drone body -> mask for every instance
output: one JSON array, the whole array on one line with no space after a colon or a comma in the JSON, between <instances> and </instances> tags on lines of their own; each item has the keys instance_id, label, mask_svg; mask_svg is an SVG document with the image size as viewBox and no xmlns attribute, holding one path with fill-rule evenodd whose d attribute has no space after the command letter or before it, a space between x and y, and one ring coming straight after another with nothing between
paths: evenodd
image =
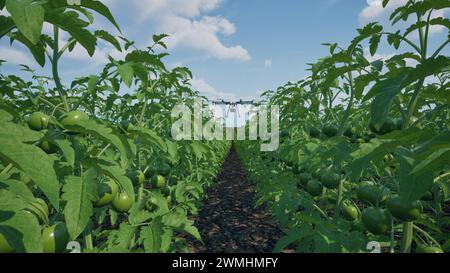
<instances>
[{"instance_id":1,"label":"drone body","mask_svg":"<svg viewBox=\"0 0 450 273\"><path fill-rule=\"evenodd\" d=\"M230 112L235 113L237 112L238 116L240 116L238 107L236 106L241 105L253 105L254 103L254 101L243 101L242 99L236 102L232 102L223 100L217 101L213 101L212 103L216 105L227 105L229 106L228 109L226 116L228 116Z\"/></svg>"}]
</instances>

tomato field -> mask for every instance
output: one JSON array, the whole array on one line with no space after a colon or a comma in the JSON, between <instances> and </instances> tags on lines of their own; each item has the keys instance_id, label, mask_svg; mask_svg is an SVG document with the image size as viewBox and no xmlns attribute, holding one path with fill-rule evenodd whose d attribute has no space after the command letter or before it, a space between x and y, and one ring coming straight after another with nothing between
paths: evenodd
<instances>
[{"instance_id":1,"label":"tomato field","mask_svg":"<svg viewBox=\"0 0 450 273\"><path fill-rule=\"evenodd\" d=\"M169 69L164 59L167 55L166 34L152 35L152 45L139 49L132 40L92 27L94 19L101 16L120 32L120 27L107 5L95 0L70 1L0 0L0 11L7 11L9 15L0 15L0 38L26 47L40 66L50 65L52 77L44 76L24 64L20 68L30 75L27 79L14 75L0 75L0 253L42 253L69 252L68 242L78 244L85 253L129 253L230 252L368 253L373 242L385 253L450 253L450 58L446 54L450 47L450 19L443 17L432 17L433 13L450 7L450 2L445 0L407 1L390 15L390 22L395 26L398 22L413 21L405 30L390 32L381 24L371 23L356 31L356 37L345 46L328 43L329 54L309 66L309 77L263 93L257 102L271 107L279 106L279 148L274 151L261 151L262 140L177 140L172 137L173 108L181 103L194 111L194 101L202 96L191 86L192 72L183 66ZM121 59L111 57L100 73L75 79L66 87L61 80L60 58L79 45L92 56L100 40L127 54ZM368 45L371 56L376 55L380 42L386 42L396 54L382 60L368 61L363 48ZM430 28L435 26L446 28L440 44L434 49L429 43ZM43 34L43 24L52 25L52 35ZM214 116L210 111L202 111L204 121ZM246 124L247 129L258 121L252 117ZM63 33L70 38L62 45L60 37Z\"/></svg>"}]
</instances>

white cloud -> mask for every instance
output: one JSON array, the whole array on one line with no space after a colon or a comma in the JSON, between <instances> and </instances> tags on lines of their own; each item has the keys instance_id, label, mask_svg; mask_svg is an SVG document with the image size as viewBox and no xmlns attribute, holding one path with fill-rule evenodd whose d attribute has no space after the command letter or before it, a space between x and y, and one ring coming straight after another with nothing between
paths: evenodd
<instances>
[{"instance_id":1,"label":"white cloud","mask_svg":"<svg viewBox=\"0 0 450 273\"><path fill-rule=\"evenodd\" d=\"M272 60L270 59L266 59L264 62L264 66L267 67L271 67L272 65Z\"/></svg>"},{"instance_id":2,"label":"white cloud","mask_svg":"<svg viewBox=\"0 0 450 273\"><path fill-rule=\"evenodd\" d=\"M203 95L210 99L221 99L233 101L237 101L238 99L236 95L231 93L223 92L217 90L203 79L199 79L193 78L190 82L194 90L198 91Z\"/></svg>"},{"instance_id":3,"label":"white cloud","mask_svg":"<svg viewBox=\"0 0 450 273\"><path fill-rule=\"evenodd\" d=\"M0 46L0 59L15 64L22 64L30 66L35 64L35 62L31 59L30 55L27 54L17 49L9 47L4 46Z\"/></svg>"},{"instance_id":4,"label":"white cloud","mask_svg":"<svg viewBox=\"0 0 450 273\"><path fill-rule=\"evenodd\" d=\"M382 5L383 0L367 0L367 6L360 12L359 17L359 21L361 25L368 23L368 22L379 21L386 23L389 19L390 14L397 8L404 5L408 0L391 0L384 9ZM442 10L437 10L433 11L432 18L442 17L446 17L446 10L440 9ZM430 34L439 33L445 29L443 26L430 26ZM412 19L408 20L407 24L413 23Z\"/></svg>"},{"instance_id":5,"label":"white cloud","mask_svg":"<svg viewBox=\"0 0 450 273\"><path fill-rule=\"evenodd\" d=\"M209 16L205 14L218 8L223 0L193 0L189 1L183 0L132 0L132 4L136 7L138 21L142 23L151 20L156 21L156 28L157 32L170 34L166 41L170 48L183 47L187 47L204 51L214 58L246 61L251 59L248 51L239 45L226 45L221 41L220 36L230 36L236 32L235 25L225 18L218 16Z\"/></svg>"},{"instance_id":6,"label":"white cloud","mask_svg":"<svg viewBox=\"0 0 450 273\"><path fill-rule=\"evenodd\" d=\"M192 0L188 1L184 0L132 0L132 2L135 6L139 7L139 19L145 21L152 17L167 14L171 14L183 17L189 18L193 18L201 15L202 13L211 11L218 8L222 2L222 0Z\"/></svg>"}]
</instances>

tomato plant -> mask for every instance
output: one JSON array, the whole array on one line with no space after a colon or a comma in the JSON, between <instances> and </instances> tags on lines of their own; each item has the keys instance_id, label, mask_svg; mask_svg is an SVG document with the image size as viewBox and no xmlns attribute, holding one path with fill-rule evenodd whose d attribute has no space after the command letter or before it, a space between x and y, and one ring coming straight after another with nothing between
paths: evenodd
<instances>
[{"instance_id":1,"label":"tomato plant","mask_svg":"<svg viewBox=\"0 0 450 273\"><path fill-rule=\"evenodd\" d=\"M197 214L206 187L210 186L230 147L228 141L176 141L169 135L172 123L170 111L176 104L183 104L192 108L199 95L189 84L193 74L185 67L168 69L165 64L165 34L153 35L152 44L144 49L137 48L134 42L92 26L94 17L102 16L121 34L121 29L107 6L100 1L81 1L78 6L64 0L35 1L31 0L0 1L0 10L6 9L8 15L0 15L0 39L9 39L13 45L20 43L29 49L38 64L42 66L49 62L51 69L51 77L40 76L38 71L22 66L33 77L30 81L11 75L0 75L0 126L0 212L12 216L0 219L0 252L65 252L68 241L77 241L85 252L187 252L186 236L202 239L192 219ZM119 60L111 57L99 74L74 79L67 87L60 78L60 58L79 45L91 56L95 53L97 43L102 40L125 54ZM52 35L42 34L43 23L51 27ZM122 92L125 87L134 92ZM205 113L205 120L211 118Z\"/></svg>"},{"instance_id":2,"label":"tomato plant","mask_svg":"<svg viewBox=\"0 0 450 273\"><path fill-rule=\"evenodd\" d=\"M192 72L183 66L169 69L166 63L166 34L154 35L149 46L141 48L125 37L108 7L100 1L82 1L78 6L63 0L0 0L0 26L0 39L8 39L13 47L18 43L27 48L39 66L51 66L51 78L26 66L21 67L32 79L23 79L15 75L0 75L0 213L5 216L0 218L0 252L64 252L69 241L79 242L84 252L189 252L185 237L202 238L192 219L197 215L207 188L212 185L231 146L230 141L175 141L171 136L172 119L170 110L181 103L192 109L200 94L191 87ZM394 10L389 18L393 27L386 28L378 23L371 23L357 30L356 36L345 46L326 42L327 55L308 66L308 77L262 93L261 101L280 108L280 148L271 152L260 151L262 140L236 142L236 148L250 177L256 184L257 204L270 210L284 234L273 251L280 252L287 247L294 247L297 252L367 252L367 242L380 241L391 252L437 253L450 251L449 223L450 181L450 110L449 106L450 58L444 54L450 40L445 34L437 45L429 43L431 28L438 27L449 31L449 19L437 16L442 10L450 7L449 1L427 0L411 0ZM69 84L62 83L60 59L78 45L92 57L100 40L123 52L122 57L111 58L98 74L73 79ZM103 29L96 29L92 22L97 16L105 18L120 35L114 35ZM394 52L386 58L379 58L379 47L382 42ZM404 29L390 31L401 21L409 25ZM50 36L42 32L44 23L52 31ZM246 123L246 129L256 122L253 117ZM204 113L205 122L212 113ZM392 1L384 0L383 8Z\"/></svg>"},{"instance_id":3,"label":"tomato plant","mask_svg":"<svg viewBox=\"0 0 450 273\"><path fill-rule=\"evenodd\" d=\"M438 17L437 13L450 6L442 1L407 1L391 13L390 19L394 28L399 27L399 31L391 31L378 23L371 23L357 30L356 36L345 48L336 43L325 43L328 54L309 66L309 77L262 93L262 100L272 106L280 106L280 131L289 130L291 136L280 143L280 148L270 154L259 151L260 142L237 142L237 150L252 178L257 184L258 204L268 206L286 233L275 248L276 252L293 247L299 252L366 252L367 242L374 241L385 243L387 252L424 252L424 245L431 252L440 249L450 252L450 241L448 235L448 215L450 196L450 169L448 160L450 146L448 94L450 81L449 70L450 58L444 53L450 42L449 37L442 35L438 45L430 43L430 28L438 25L449 31L448 18ZM395 53L385 58L378 58L378 48L383 42ZM409 24L405 29L397 25L400 20ZM291 161L294 167L281 163ZM322 193L319 183L327 189ZM382 2L383 8L392 1ZM257 120L249 120L248 126ZM272 156L276 162L269 161Z\"/></svg>"}]
</instances>

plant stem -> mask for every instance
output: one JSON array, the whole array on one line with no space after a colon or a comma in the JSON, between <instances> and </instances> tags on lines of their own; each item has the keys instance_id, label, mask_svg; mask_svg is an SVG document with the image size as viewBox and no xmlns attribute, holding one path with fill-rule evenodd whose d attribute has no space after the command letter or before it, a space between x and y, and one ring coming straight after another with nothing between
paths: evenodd
<instances>
[{"instance_id":1,"label":"plant stem","mask_svg":"<svg viewBox=\"0 0 450 273\"><path fill-rule=\"evenodd\" d=\"M345 128L349 118L351 109L353 107L354 97L353 82L353 78L351 72L348 73L348 78L350 89L350 94L351 92L350 99L350 100L344 115L344 117L342 121L342 125L340 130L339 135L342 135L345 130Z\"/></svg>"},{"instance_id":2,"label":"plant stem","mask_svg":"<svg viewBox=\"0 0 450 273\"><path fill-rule=\"evenodd\" d=\"M69 112L70 108L67 101L67 95L61 83L61 82L58 71L59 51L59 28L56 26L54 26L54 43L52 63L52 72L56 87L61 97L62 102L64 105L67 112Z\"/></svg>"},{"instance_id":3,"label":"plant stem","mask_svg":"<svg viewBox=\"0 0 450 273\"><path fill-rule=\"evenodd\" d=\"M400 248L400 252L402 253L406 253L410 252L413 236L413 222L405 222L403 225L403 231L401 243Z\"/></svg>"},{"instance_id":4,"label":"plant stem","mask_svg":"<svg viewBox=\"0 0 450 273\"><path fill-rule=\"evenodd\" d=\"M94 246L93 245L92 232L91 227L91 223L90 220L84 232L84 234L85 246L87 250L93 250Z\"/></svg>"},{"instance_id":5,"label":"plant stem","mask_svg":"<svg viewBox=\"0 0 450 273\"><path fill-rule=\"evenodd\" d=\"M420 232L426 237L427 237L427 239L431 240L436 246L440 246L440 244L428 233L416 225L414 225L413 228Z\"/></svg>"},{"instance_id":6,"label":"plant stem","mask_svg":"<svg viewBox=\"0 0 450 273\"><path fill-rule=\"evenodd\" d=\"M2 176L6 174L10 171L13 166L13 164L9 163L11 164L9 164L4 168L0 174L0 176Z\"/></svg>"},{"instance_id":7,"label":"plant stem","mask_svg":"<svg viewBox=\"0 0 450 273\"><path fill-rule=\"evenodd\" d=\"M343 198L343 180L341 180L341 181L338 188L337 206L337 208L334 216L334 220L337 221L340 217L342 204Z\"/></svg>"},{"instance_id":8,"label":"plant stem","mask_svg":"<svg viewBox=\"0 0 450 273\"><path fill-rule=\"evenodd\" d=\"M409 103L408 109L406 118L404 122L404 129L408 128L409 126L410 121L415 111L419 97L420 92L425 80L423 77L422 79L420 79L416 86L414 93Z\"/></svg>"},{"instance_id":9,"label":"plant stem","mask_svg":"<svg viewBox=\"0 0 450 273\"><path fill-rule=\"evenodd\" d=\"M390 243L390 253L395 253L395 248L396 242L395 237L394 222L395 221L391 220L391 226Z\"/></svg>"}]
</instances>

